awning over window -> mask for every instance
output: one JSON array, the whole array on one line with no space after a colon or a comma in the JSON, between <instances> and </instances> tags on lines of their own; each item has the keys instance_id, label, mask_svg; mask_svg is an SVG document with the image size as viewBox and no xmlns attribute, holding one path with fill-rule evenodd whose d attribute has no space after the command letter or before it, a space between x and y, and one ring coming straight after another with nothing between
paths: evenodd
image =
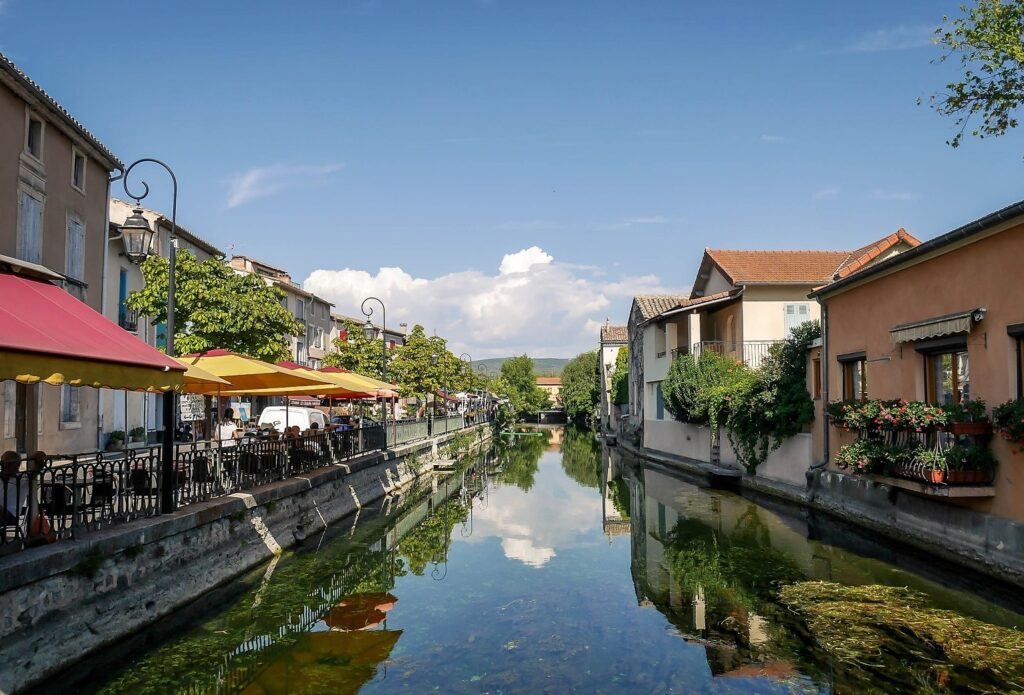
<instances>
[{"instance_id":1,"label":"awning over window","mask_svg":"<svg viewBox=\"0 0 1024 695\"><path fill-rule=\"evenodd\" d=\"M948 336L964 335L970 332L975 322L980 320L984 315L984 309L974 309L970 310L899 325L890 329L891 338L893 343L904 343Z\"/></svg>"},{"instance_id":2,"label":"awning over window","mask_svg":"<svg viewBox=\"0 0 1024 695\"><path fill-rule=\"evenodd\" d=\"M129 333L60 288L48 282L0 272L0 380L14 379L28 384L40 382L156 392L181 389L185 367Z\"/></svg>"}]
</instances>

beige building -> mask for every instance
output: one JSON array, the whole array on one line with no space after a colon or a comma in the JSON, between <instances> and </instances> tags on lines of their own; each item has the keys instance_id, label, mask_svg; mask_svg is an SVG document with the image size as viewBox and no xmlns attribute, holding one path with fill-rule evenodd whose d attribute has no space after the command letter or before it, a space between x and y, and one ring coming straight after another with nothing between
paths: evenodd
<instances>
[{"instance_id":1,"label":"beige building","mask_svg":"<svg viewBox=\"0 0 1024 695\"><path fill-rule=\"evenodd\" d=\"M614 326L607 322L600 330L600 347L599 354L601 369L600 375L601 389L600 418L602 432L615 432L618 428L618 419L619 407L613 403L612 383L611 383L620 350L628 345L628 331L627 326Z\"/></svg>"},{"instance_id":2,"label":"beige building","mask_svg":"<svg viewBox=\"0 0 1024 695\"><path fill-rule=\"evenodd\" d=\"M538 376L536 379L536 385L548 395L554 407L561 407L562 403L561 394L562 382L561 377Z\"/></svg>"},{"instance_id":3,"label":"beige building","mask_svg":"<svg viewBox=\"0 0 1024 695\"><path fill-rule=\"evenodd\" d=\"M144 317L139 317L125 306L125 300L131 292L142 289L145 283L140 267L127 258L119 228L137 207L135 203L114 198L109 201L109 216L110 232L107 239L107 250L104 315L148 344L162 349L166 347L165 323L155 327ZM133 393L121 391L103 390L101 397L101 430L105 433L118 430L127 433L140 428L146 431L146 437L152 441L162 426L162 398L154 394ZM223 252L178 223L176 227L178 253L188 252L201 261L224 258ZM163 213L141 206L143 216L155 231L151 252L166 259L169 255L171 232L171 220Z\"/></svg>"},{"instance_id":4,"label":"beige building","mask_svg":"<svg viewBox=\"0 0 1024 695\"><path fill-rule=\"evenodd\" d=\"M103 311L103 275L110 174L124 165L75 118L7 58L0 53L0 257L0 263L15 265L22 261L39 264L64 277L65 288L96 311ZM0 449L78 452L96 448L100 438L97 389L39 385L27 386L10 381L0 383Z\"/></svg>"},{"instance_id":5,"label":"beige building","mask_svg":"<svg viewBox=\"0 0 1024 695\"><path fill-rule=\"evenodd\" d=\"M281 289L285 295L282 302L306 328L302 336L288 336L292 359L296 363L316 369L323 366L323 359L330 346L330 337L332 328L331 311L332 304L294 283L289 273L284 270L246 256L233 256L227 264L237 272L258 274L268 283Z\"/></svg>"}]
</instances>

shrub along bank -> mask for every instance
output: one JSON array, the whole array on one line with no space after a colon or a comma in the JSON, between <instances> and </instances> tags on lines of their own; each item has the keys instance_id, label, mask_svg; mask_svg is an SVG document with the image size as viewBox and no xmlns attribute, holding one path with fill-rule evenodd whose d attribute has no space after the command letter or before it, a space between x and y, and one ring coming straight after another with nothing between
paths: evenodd
<instances>
[{"instance_id":1,"label":"shrub along bank","mask_svg":"<svg viewBox=\"0 0 1024 695\"><path fill-rule=\"evenodd\" d=\"M813 320L796 328L788 339L771 347L769 353L757 368L751 368L730 356L708 351L697 356L685 355L674 361L662 385L666 408L678 421L711 426L713 437L723 426L739 460L751 473L786 439L799 433L814 420L813 402L806 388L806 356L811 344L821 336L820 324Z\"/></svg>"}]
</instances>

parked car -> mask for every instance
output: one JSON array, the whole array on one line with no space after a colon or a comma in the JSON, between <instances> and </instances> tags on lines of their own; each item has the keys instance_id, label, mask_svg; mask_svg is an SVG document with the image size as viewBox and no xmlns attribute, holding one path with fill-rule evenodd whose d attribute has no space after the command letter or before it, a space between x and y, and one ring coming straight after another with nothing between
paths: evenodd
<instances>
[{"instance_id":1,"label":"parked car","mask_svg":"<svg viewBox=\"0 0 1024 695\"><path fill-rule=\"evenodd\" d=\"M259 415L258 426L262 429L269 425L279 432L283 432L286 426L297 426L304 431L310 428L311 424L315 422L320 429L324 429L328 422L327 416L319 409L304 407L287 407L287 414L285 406L268 406Z\"/></svg>"}]
</instances>

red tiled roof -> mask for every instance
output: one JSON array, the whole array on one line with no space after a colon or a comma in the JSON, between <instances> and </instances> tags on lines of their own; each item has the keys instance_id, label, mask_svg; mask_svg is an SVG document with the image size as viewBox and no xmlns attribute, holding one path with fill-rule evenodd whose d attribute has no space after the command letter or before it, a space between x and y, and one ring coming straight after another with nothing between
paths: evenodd
<instances>
[{"instance_id":1,"label":"red tiled roof","mask_svg":"<svg viewBox=\"0 0 1024 695\"><path fill-rule=\"evenodd\" d=\"M921 242L901 227L894 233L850 253L848 258L839 268L832 279L841 279L868 265L885 253L900 243L905 243L911 247L919 246Z\"/></svg>"},{"instance_id":2,"label":"red tiled roof","mask_svg":"<svg viewBox=\"0 0 1024 695\"><path fill-rule=\"evenodd\" d=\"M538 386L561 386L562 382L561 377L548 377L540 376L535 379Z\"/></svg>"},{"instance_id":3,"label":"red tiled roof","mask_svg":"<svg viewBox=\"0 0 1024 695\"><path fill-rule=\"evenodd\" d=\"M628 330L626 326L616 325L603 325L600 331L600 343L628 342Z\"/></svg>"},{"instance_id":4,"label":"red tiled roof","mask_svg":"<svg viewBox=\"0 0 1024 695\"><path fill-rule=\"evenodd\" d=\"M851 254L847 251L798 251L776 250L728 250L706 249L705 253L720 269L732 285L755 284L819 284L830 279L835 271Z\"/></svg>"},{"instance_id":5,"label":"red tiled roof","mask_svg":"<svg viewBox=\"0 0 1024 695\"><path fill-rule=\"evenodd\" d=\"M634 297L634 302L639 309L642 319L646 321L664 312L677 307L688 301L688 297L684 295L639 295Z\"/></svg>"}]
</instances>

